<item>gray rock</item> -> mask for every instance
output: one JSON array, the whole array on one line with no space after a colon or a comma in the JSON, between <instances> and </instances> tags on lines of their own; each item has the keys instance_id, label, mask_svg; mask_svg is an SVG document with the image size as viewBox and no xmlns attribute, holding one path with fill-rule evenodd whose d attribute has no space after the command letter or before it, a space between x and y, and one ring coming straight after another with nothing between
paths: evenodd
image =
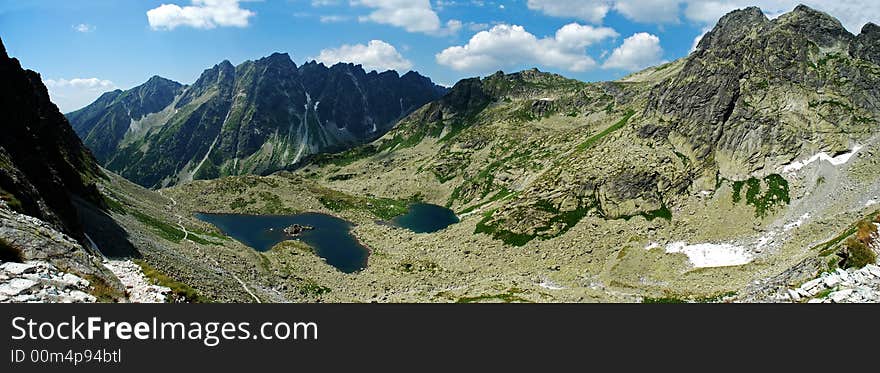
<instances>
[{"instance_id":1,"label":"gray rock","mask_svg":"<svg viewBox=\"0 0 880 373\"><path fill-rule=\"evenodd\" d=\"M833 302L837 303L841 303L847 301L848 298L853 294L854 290L850 289L846 289L844 290L843 290L831 293L828 298L832 300Z\"/></svg>"},{"instance_id":2,"label":"gray rock","mask_svg":"<svg viewBox=\"0 0 880 373\"><path fill-rule=\"evenodd\" d=\"M837 276L832 275L825 277L824 276L823 281L825 286L829 288L831 288L835 286L840 283L841 279Z\"/></svg>"},{"instance_id":3,"label":"gray rock","mask_svg":"<svg viewBox=\"0 0 880 373\"><path fill-rule=\"evenodd\" d=\"M37 282L29 279L15 278L6 283L0 285L0 293L9 296L15 296L29 290L34 287L38 284Z\"/></svg>"},{"instance_id":4,"label":"gray rock","mask_svg":"<svg viewBox=\"0 0 880 373\"><path fill-rule=\"evenodd\" d=\"M17 276L28 273L34 273L38 267L36 265L29 263L21 263L7 262L0 265L0 269L1 269L9 273L9 274Z\"/></svg>"}]
</instances>

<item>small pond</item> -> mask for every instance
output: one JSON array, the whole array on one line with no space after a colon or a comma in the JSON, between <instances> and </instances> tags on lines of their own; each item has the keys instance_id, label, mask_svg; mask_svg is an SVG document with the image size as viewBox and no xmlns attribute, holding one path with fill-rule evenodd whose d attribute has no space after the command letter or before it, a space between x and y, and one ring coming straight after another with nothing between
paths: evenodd
<instances>
[{"instance_id":1,"label":"small pond","mask_svg":"<svg viewBox=\"0 0 880 373\"><path fill-rule=\"evenodd\" d=\"M305 213L293 215L264 215L218 214L199 213L195 216L201 220L214 225L227 235L258 251L267 251L282 241L298 238L313 248L318 256L325 259L327 263L345 273L352 273L364 269L367 264L369 250L358 242L351 232L352 224L344 220L329 215L317 213ZM286 234L284 229L295 224L314 227L314 230L305 230L296 237Z\"/></svg>"},{"instance_id":2,"label":"small pond","mask_svg":"<svg viewBox=\"0 0 880 373\"><path fill-rule=\"evenodd\" d=\"M396 226L406 228L417 233L429 233L441 230L460 221L453 211L447 208L431 204L419 203L409 205L409 211L404 215L394 218L391 222Z\"/></svg>"}]
</instances>

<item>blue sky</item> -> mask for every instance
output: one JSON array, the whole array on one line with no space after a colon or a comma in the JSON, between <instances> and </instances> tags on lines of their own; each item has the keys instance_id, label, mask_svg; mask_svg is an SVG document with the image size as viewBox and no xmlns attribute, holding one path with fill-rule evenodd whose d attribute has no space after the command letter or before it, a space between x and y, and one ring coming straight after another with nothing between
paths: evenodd
<instances>
[{"instance_id":1,"label":"blue sky","mask_svg":"<svg viewBox=\"0 0 880 373\"><path fill-rule=\"evenodd\" d=\"M497 70L514 71L535 67L585 81L612 80L642 68L686 56L698 38L727 11L756 4L772 17L792 9L799 1L781 0L728 0L706 1L684 0L526 0L504 1L478 0L177 0L148 1L90 0L74 1L50 0L0 0L0 34L9 54L20 59L25 67L41 72L54 100L65 113L88 104L103 92L117 88L128 89L156 74L189 85L204 70L225 59L236 64L278 52L288 52L298 65L314 58L329 64L340 61L360 63L369 69L415 70L446 86L462 78L489 74ZM855 34L866 21L880 22L880 1L815 0L803 2L836 16Z\"/></svg>"}]
</instances>

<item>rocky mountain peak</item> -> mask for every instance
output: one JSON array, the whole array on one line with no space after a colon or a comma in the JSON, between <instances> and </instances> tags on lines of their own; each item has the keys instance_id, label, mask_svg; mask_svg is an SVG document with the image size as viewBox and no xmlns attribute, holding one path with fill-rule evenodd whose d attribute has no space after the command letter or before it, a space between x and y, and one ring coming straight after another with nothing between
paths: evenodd
<instances>
[{"instance_id":1,"label":"rocky mountain peak","mask_svg":"<svg viewBox=\"0 0 880 373\"><path fill-rule=\"evenodd\" d=\"M799 5L794 10L779 17L773 22L782 29L787 30L799 35L802 35L819 46L825 48L840 46L846 46L854 36L844 28L840 21L826 13L816 10L804 5Z\"/></svg>"},{"instance_id":2,"label":"rocky mountain peak","mask_svg":"<svg viewBox=\"0 0 880 373\"><path fill-rule=\"evenodd\" d=\"M697 51L727 46L734 44L754 33L760 32L770 27L771 22L759 7L750 7L733 11L722 17L714 28L702 38L697 47Z\"/></svg>"},{"instance_id":3,"label":"rocky mountain peak","mask_svg":"<svg viewBox=\"0 0 880 373\"><path fill-rule=\"evenodd\" d=\"M861 31L860 35L872 36L872 37L876 38L880 38L880 26L877 25L871 22L868 22L868 23L864 25Z\"/></svg>"},{"instance_id":4,"label":"rocky mountain peak","mask_svg":"<svg viewBox=\"0 0 880 373\"><path fill-rule=\"evenodd\" d=\"M257 64L263 64L277 66L281 68L287 68L293 70L297 69L296 65L291 58L288 53L282 53L274 52L270 56L262 58L256 61Z\"/></svg>"},{"instance_id":5,"label":"rocky mountain peak","mask_svg":"<svg viewBox=\"0 0 880 373\"><path fill-rule=\"evenodd\" d=\"M850 46L850 54L854 57L863 59L872 62L876 64L880 64L880 27L873 23L867 23L862 29L860 34L853 40Z\"/></svg>"}]
</instances>

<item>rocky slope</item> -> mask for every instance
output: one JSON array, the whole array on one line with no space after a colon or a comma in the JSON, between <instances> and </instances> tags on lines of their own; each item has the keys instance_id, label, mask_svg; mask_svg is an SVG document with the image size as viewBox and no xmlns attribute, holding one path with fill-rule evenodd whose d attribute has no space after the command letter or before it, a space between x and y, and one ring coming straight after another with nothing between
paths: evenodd
<instances>
[{"instance_id":1,"label":"rocky slope","mask_svg":"<svg viewBox=\"0 0 880 373\"><path fill-rule=\"evenodd\" d=\"M0 119L4 134L0 139L0 263L0 302L69 302L128 301L126 289L116 276L103 262L102 254L91 237L100 242L126 241L125 232L108 214L105 196L100 190L108 177L76 135L65 118L51 101L38 73L22 68L17 60L8 56L0 41L0 76L4 83L0 90ZM136 249L129 254L138 255Z\"/></svg>"},{"instance_id":2,"label":"rocky slope","mask_svg":"<svg viewBox=\"0 0 880 373\"><path fill-rule=\"evenodd\" d=\"M193 180L244 174L263 174L293 166L311 154L341 150L370 141L382 135L400 118L426 103L439 97L446 91L413 71L401 76L393 71L367 73L359 65L339 64L329 67L313 62L298 67L286 54L277 54L235 66L226 61L206 70L192 86L185 86L157 77L132 90L108 92L91 105L67 115L73 126L105 167L143 186L160 187Z\"/></svg>"},{"instance_id":3,"label":"rocky slope","mask_svg":"<svg viewBox=\"0 0 880 373\"><path fill-rule=\"evenodd\" d=\"M98 204L101 199L95 185L96 180L103 176L91 154L72 130L64 117L51 101L38 73L22 68L17 59L9 57L0 41L0 76L4 83L0 90L0 119L3 135L0 139L0 198L17 211L45 220L61 231L79 240L84 239L76 211L71 201L72 194Z\"/></svg>"}]
</instances>

